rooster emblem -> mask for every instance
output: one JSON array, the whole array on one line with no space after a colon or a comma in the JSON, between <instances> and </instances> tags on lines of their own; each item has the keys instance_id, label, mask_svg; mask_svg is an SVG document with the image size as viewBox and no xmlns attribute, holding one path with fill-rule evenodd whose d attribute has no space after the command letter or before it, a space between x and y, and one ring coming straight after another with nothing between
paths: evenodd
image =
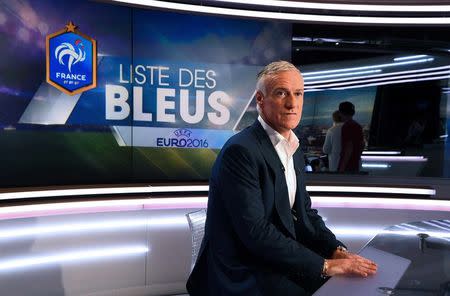
<instances>
[{"instance_id":1,"label":"rooster emblem","mask_svg":"<svg viewBox=\"0 0 450 296\"><path fill-rule=\"evenodd\" d=\"M83 61L86 59L86 53L84 49L83 42L82 44L81 40L77 39L75 42L75 46L77 47L77 51L75 48L71 43L65 42L58 46L55 50L55 58L58 59L60 65L65 65L63 59L68 55L67 64L68 62L67 66L70 73L71 72L71 68L73 65Z\"/></svg>"}]
</instances>

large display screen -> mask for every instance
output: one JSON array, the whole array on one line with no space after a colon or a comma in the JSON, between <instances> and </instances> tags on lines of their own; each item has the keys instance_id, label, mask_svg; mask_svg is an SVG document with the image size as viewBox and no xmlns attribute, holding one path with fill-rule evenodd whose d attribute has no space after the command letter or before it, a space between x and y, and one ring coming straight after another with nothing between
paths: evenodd
<instances>
[{"instance_id":1,"label":"large display screen","mask_svg":"<svg viewBox=\"0 0 450 296\"><path fill-rule=\"evenodd\" d=\"M206 181L218 151L227 139L237 131L253 97L256 73L266 64L274 60L291 59L291 25L283 23L185 14L147 10L87 1L25 1L4 1L0 6L0 124L0 160L2 164L0 187L80 184L121 183L165 181Z\"/></svg>"}]
</instances>

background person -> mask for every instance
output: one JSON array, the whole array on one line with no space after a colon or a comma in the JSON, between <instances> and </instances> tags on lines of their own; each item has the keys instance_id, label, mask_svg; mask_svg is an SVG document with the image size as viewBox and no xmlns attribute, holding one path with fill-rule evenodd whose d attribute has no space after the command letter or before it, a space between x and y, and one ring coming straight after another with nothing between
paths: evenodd
<instances>
[{"instance_id":1,"label":"background person","mask_svg":"<svg viewBox=\"0 0 450 296\"><path fill-rule=\"evenodd\" d=\"M341 153L339 163L338 171L352 173L359 172L361 159L361 155L365 145L363 133L361 125L353 119L355 112L355 106L350 102L346 101L339 104L339 111L344 122L341 132Z\"/></svg>"},{"instance_id":2,"label":"background person","mask_svg":"<svg viewBox=\"0 0 450 296\"><path fill-rule=\"evenodd\" d=\"M328 154L329 171L337 171L339 163L341 151L341 141L342 123L343 125L342 117L339 111L337 110L332 114L333 122L333 126L327 131L325 141L323 147L323 152Z\"/></svg>"}]
</instances>

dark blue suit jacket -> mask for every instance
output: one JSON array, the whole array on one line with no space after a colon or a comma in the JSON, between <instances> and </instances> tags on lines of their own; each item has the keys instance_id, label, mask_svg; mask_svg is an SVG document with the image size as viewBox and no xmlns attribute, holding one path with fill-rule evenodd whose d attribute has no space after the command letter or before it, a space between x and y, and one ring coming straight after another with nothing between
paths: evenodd
<instances>
[{"instance_id":1,"label":"dark blue suit jacket","mask_svg":"<svg viewBox=\"0 0 450 296\"><path fill-rule=\"evenodd\" d=\"M284 289L290 289L283 286L285 276L294 276L300 284L319 279L325 258L329 258L338 245L342 245L324 224L322 219L311 206L311 200L305 188L304 177L304 164L303 153L298 149L294 156L294 165L297 176L297 190L294 208L297 216L294 218L290 207L283 166L267 134L257 120L253 125L234 136L225 144L217 158L211 173L205 234L197 261L188 281L187 288L190 295L209 295L213 296L226 295L277 295Z\"/></svg>"}]
</instances>

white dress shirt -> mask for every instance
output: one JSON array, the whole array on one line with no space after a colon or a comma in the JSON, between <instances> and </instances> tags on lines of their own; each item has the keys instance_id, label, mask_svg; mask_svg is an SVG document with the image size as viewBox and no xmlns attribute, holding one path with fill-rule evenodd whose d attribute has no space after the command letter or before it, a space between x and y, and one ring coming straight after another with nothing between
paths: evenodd
<instances>
[{"instance_id":1,"label":"white dress shirt","mask_svg":"<svg viewBox=\"0 0 450 296\"><path fill-rule=\"evenodd\" d=\"M287 139L267 124L261 116L258 116L258 120L268 135L275 149L284 168L285 177L289 196L290 207L292 207L295 201L295 197L297 188L297 180L295 170L294 168L293 155L299 147L299 141L297 137L291 129L290 133L288 139Z\"/></svg>"},{"instance_id":2,"label":"white dress shirt","mask_svg":"<svg viewBox=\"0 0 450 296\"><path fill-rule=\"evenodd\" d=\"M323 147L323 152L328 154L329 164L329 171L337 171L339 163L341 151L341 139L342 127L343 123L337 123L327 131L325 141Z\"/></svg>"}]
</instances>

